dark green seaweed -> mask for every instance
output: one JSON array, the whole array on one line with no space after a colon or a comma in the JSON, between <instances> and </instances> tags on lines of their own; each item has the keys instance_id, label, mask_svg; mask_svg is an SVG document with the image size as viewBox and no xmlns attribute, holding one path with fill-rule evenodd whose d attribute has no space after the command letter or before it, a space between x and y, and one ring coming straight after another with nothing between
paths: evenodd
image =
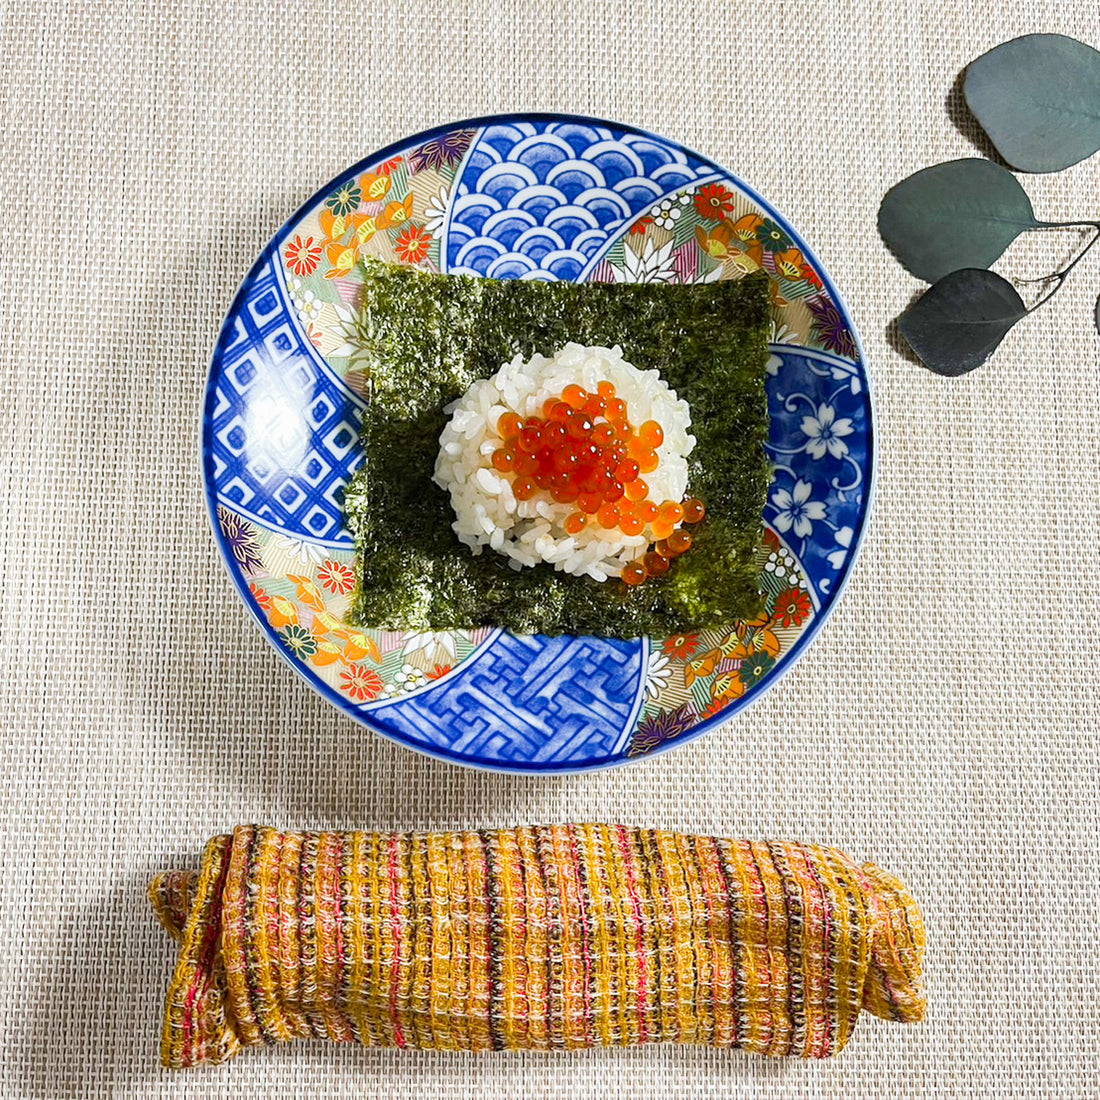
<instances>
[{"instance_id":1,"label":"dark green seaweed","mask_svg":"<svg viewBox=\"0 0 1100 1100\"><path fill-rule=\"evenodd\" d=\"M770 468L763 448L768 432L764 366L767 358L768 278L763 274L702 285L582 284L512 281L433 275L412 268L368 262L358 323L371 380L371 401L364 418L365 463L346 490L346 515L357 544L358 582L351 613L360 625L393 629L458 629L492 624L523 634L665 635L726 625L757 613L761 604L753 558L760 536ZM707 518L693 529L695 544L666 574L631 589L620 582L573 577L542 565L517 571L491 550L476 556L453 535L449 496L431 481L447 404L517 354L552 354L570 341L592 346L621 346L625 357L640 369L654 368L690 406L696 446L689 461L689 490L707 503Z\"/></svg>"}]
</instances>

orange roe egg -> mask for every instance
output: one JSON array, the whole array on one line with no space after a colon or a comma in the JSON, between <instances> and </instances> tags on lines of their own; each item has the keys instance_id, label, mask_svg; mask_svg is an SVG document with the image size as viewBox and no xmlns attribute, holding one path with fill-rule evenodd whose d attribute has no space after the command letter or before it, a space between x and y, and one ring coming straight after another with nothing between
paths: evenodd
<instances>
[{"instance_id":1,"label":"orange roe egg","mask_svg":"<svg viewBox=\"0 0 1100 1100\"><path fill-rule=\"evenodd\" d=\"M566 423L566 430L571 437L579 441L587 438L593 429L593 421L584 413L575 410Z\"/></svg>"},{"instance_id":2,"label":"orange roe egg","mask_svg":"<svg viewBox=\"0 0 1100 1100\"><path fill-rule=\"evenodd\" d=\"M618 526L620 519L620 513L618 507L612 503L608 503L601 506L597 513L597 520L602 528L610 530Z\"/></svg>"},{"instance_id":3,"label":"orange roe egg","mask_svg":"<svg viewBox=\"0 0 1100 1100\"><path fill-rule=\"evenodd\" d=\"M517 454L514 465L515 472L524 476L532 476L538 472L539 464L538 457L534 454L522 451Z\"/></svg>"},{"instance_id":4,"label":"orange roe egg","mask_svg":"<svg viewBox=\"0 0 1100 1100\"><path fill-rule=\"evenodd\" d=\"M541 430L541 446L553 449L561 447L568 438L567 430L564 424L552 421L544 424Z\"/></svg>"},{"instance_id":5,"label":"orange roe egg","mask_svg":"<svg viewBox=\"0 0 1100 1100\"><path fill-rule=\"evenodd\" d=\"M594 426L590 437L593 443L600 447L609 447L614 443L617 438L617 434L612 426L607 423L601 423Z\"/></svg>"},{"instance_id":6,"label":"orange roe egg","mask_svg":"<svg viewBox=\"0 0 1100 1100\"><path fill-rule=\"evenodd\" d=\"M647 574L645 567L642 563L635 561L629 563L623 567L622 574L622 579L625 584L632 586L640 585L646 580Z\"/></svg>"},{"instance_id":7,"label":"orange roe egg","mask_svg":"<svg viewBox=\"0 0 1100 1100\"><path fill-rule=\"evenodd\" d=\"M541 446L541 422L534 418L529 418L524 424L519 433L519 440L518 444L520 449L529 453L538 451Z\"/></svg>"},{"instance_id":8,"label":"orange roe egg","mask_svg":"<svg viewBox=\"0 0 1100 1100\"><path fill-rule=\"evenodd\" d=\"M511 447L497 448L493 453L491 459L491 463L494 468L501 472L509 472L513 469L515 462L515 452Z\"/></svg>"},{"instance_id":9,"label":"orange roe egg","mask_svg":"<svg viewBox=\"0 0 1100 1100\"><path fill-rule=\"evenodd\" d=\"M596 395L590 395L585 403L582 410L594 419L604 414L606 406L606 401L602 396Z\"/></svg>"},{"instance_id":10,"label":"orange roe egg","mask_svg":"<svg viewBox=\"0 0 1100 1100\"><path fill-rule=\"evenodd\" d=\"M507 411L500 416L497 425L497 431L501 438L507 441L516 437L519 433L522 423L521 419L515 412Z\"/></svg>"},{"instance_id":11,"label":"orange roe egg","mask_svg":"<svg viewBox=\"0 0 1100 1100\"><path fill-rule=\"evenodd\" d=\"M689 498L683 502L683 520L687 523L695 523L699 522L704 518L706 510L703 502L696 498Z\"/></svg>"},{"instance_id":12,"label":"orange roe egg","mask_svg":"<svg viewBox=\"0 0 1100 1100\"><path fill-rule=\"evenodd\" d=\"M684 553L689 550L693 542L693 538L688 532L681 529L676 529L667 538L668 547L672 554L677 556Z\"/></svg>"},{"instance_id":13,"label":"orange roe egg","mask_svg":"<svg viewBox=\"0 0 1100 1100\"><path fill-rule=\"evenodd\" d=\"M647 572L651 575L658 576L667 573L669 568L669 563L668 559L653 551L644 554L643 562Z\"/></svg>"},{"instance_id":14,"label":"orange roe egg","mask_svg":"<svg viewBox=\"0 0 1100 1100\"><path fill-rule=\"evenodd\" d=\"M580 385L574 384L565 386L562 392L562 400L575 410L581 409L585 403L588 397L587 393Z\"/></svg>"},{"instance_id":15,"label":"orange roe egg","mask_svg":"<svg viewBox=\"0 0 1100 1100\"><path fill-rule=\"evenodd\" d=\"M658 467L657 449L665 435L656 420L644 421L636 432L628 421L628 409L610 381L600 381L594 393L575 383L565 387L560 397L543 401L540 415L522 419L510 410L498 418L498 433L506 444L491 452L491 466L501 473L514 475L513 491L518 500L530 500L538 490L546 491L555 502L577 506L566 522L566 530L574 534L583 530L591 517L607 530L617 528L630 537L640 536L651 523L654 539L665 539L688 513L702 515L702 503L693 499L682 506L670 500L659 505L648 499L649 487L642 476ZM644 580L645 570L641 563L634 563Z\"/></svg>"},{"instance_id":16,"label":"orange roe egg","mask_svg":"<svg viewBox=\"0 0 1100 1100\"><path fill-rule=\"evenodd\" d=\"M639 468L637 462L627 459L619 463L615 470L615 477L625 485L639 478Z\"/></svg>"}]
</instances>

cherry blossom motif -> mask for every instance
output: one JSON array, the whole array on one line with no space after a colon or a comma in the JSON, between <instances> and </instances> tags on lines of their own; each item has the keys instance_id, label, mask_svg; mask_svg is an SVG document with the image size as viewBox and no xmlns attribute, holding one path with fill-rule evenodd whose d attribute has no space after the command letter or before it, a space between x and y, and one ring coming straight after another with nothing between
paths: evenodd
<instances>
[{"instance_id":1,"label":"cherry blossom motif","mask_svg":"<svg viewBox=\"0 0 1100 1100\"><path fill-rule=\"evenodd\" d=\"M770 501L779 510L772 521L776 529L785 534L793 529L795 535L801 538L807 538L812 534L813 526L812 521L824 520L826 516L826 507L824 503L810 500L813 489L812 483L798 479L793 486L793 490L779 489L774 492Z\"/></svg>"},{"instance_id":2,"label":"cherry blossom motif","mask_svg":"<svg viewBox=\"0 0 1100 1100\"><path fill-rule=\"evenodd\" d=\"M838 459L845 456L849 449L842 437L850 435L855 431L850 418L836 419L836 412L833 406L826 404L818 405L816 416L805 416L801 423L801 430L809 438L804 449L816 460L822 459L827 453Z\"/></svg>"}]
</instances>

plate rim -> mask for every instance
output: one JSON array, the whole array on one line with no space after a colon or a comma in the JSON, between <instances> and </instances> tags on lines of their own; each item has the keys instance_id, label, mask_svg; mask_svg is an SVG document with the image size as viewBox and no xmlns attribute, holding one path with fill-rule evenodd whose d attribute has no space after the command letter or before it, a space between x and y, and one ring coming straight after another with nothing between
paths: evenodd
<instances>
[{"instance_id":1,"label":"plate rim","mask_svg":"<svg viewBox=\"0 0 1100 1100\"><path fill-rule=\"evenodd\" d=\"M688 146L634 125L592 116L550 111L513 111L472 117L445 123L400 138L362 158L313 192L277 229L246 272L222 318L209 362L199 416L198 462L208 524L223 565L251 618L282 660L322 698L355 723L397 745L445 763L493 774L518 775L574 775L611 769L652 760L711 733L763 698L793 670L834 612L849 583L871 521L877 489L876 404L865 352L850 310L830 274L784 212L734 172ZM295 225L335 187L404 149L458 129L478 129L491 125L533 121L602 126L656 141L714 168L741 189L747 197L772 212L810 260L845 322L858 354L856 361L866 406L867 461L864 500L843 568L828 599L805 632L797 638L774 675L680 737L635 757L626 753L581 764L521 763L476 759L400 737L369 720L371 713L357 710L288 653L251 598L248 583L230 557L217 518L218 501L212 474L208 427L212 426L215 374L231 318L239 314L254 278L277 256L282 243Z\"/></svg>"}]
</instances>

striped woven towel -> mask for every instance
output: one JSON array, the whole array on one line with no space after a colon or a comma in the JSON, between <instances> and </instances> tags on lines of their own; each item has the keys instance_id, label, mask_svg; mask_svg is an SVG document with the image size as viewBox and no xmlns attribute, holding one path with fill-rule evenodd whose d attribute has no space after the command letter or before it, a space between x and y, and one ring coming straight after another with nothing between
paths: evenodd
<instances>
[{"instance_id":1,"label":"striped woven towel","mask_svg":"<svg viewBox=\"0 0 1100 1100\"><path fill-rule=\"evenodd\" d=\"M699 1043L776 1055L826 1057L845 1046L861 1008L888 1019L913 1023L924 1014L919 972L925 939L920 914L903 883L871 864L859 865L840 851L798 843L731 840L605 825L566 825L476 832L427 833L287 833L250 825L208 842L199 872L171 871L156 877L149 892L161 922L183 945L167 1001L162 1043L162 1062L171 1068L225 1060L244 1047L311 1036L370 1045L472 1050L557 1049L658 1042Z\"/></svg>"}]
</instances>

